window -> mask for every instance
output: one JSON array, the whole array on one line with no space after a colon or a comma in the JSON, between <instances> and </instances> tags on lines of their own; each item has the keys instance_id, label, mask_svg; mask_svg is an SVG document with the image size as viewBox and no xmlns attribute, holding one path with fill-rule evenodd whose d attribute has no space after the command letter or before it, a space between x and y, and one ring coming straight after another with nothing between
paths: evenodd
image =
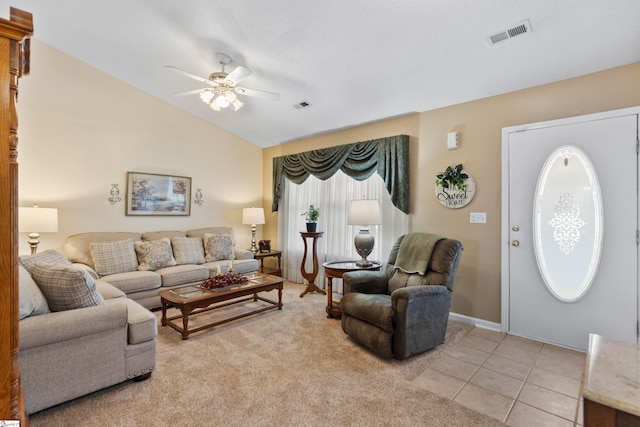
<instances>
[{"instance_id":1,"label":"window","mask_svg":"<svg viewBox=\"0 0 640 427\"><path fill-rule=\"evenodd\" d=\"M367 259L385 262L392 247L398 237L408 232L408 216L393 205L383 179L376 173L364 181L358 181L339 171L330 178L323 181L311 175L304 183L297 185L287 180L280 203L279 216L279 245L283 251L283 278L302 284L304 280L300 271L304 250L304 244L299 232L306 231L304 214L311 203L320 208L320 214L317 231L324 231L323 237L319 238L317 247L319 271L314 283L324 289L325 280L322 263L329 261L346 260L359 260L360 256L356 253L353 241L355 236L359 231L359 227L347 225L348 206L351 200L360 199L377 199L380 203L383 224L371 227L371 232L375 238L375 247ZM312 258L312 245L309 239L305 272L313 271Z\"/></svg>"}]
</instances>

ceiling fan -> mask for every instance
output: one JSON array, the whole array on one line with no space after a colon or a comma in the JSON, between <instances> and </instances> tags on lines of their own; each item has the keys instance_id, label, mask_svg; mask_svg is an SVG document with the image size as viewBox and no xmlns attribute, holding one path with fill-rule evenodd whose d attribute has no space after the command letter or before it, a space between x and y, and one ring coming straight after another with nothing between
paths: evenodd
<instances>
[{"instance_id":1,"label":"ceiling fan","mask_svg":"<svg viewBox=\"0 0 640 427\"><path fill-rule=\"evenodd\" d=\"M214 72L210 74L208 78L203 78L175 67L167 65L165 67L181 74L185 76L206 84L210 86L209 87L174 94L181 96L199 94L202 101L210 106L214 111L218 111L232 105L237 112L244 104L236 94L269 99L274 100L279 100L280 94L237 86L236 85L253 73L250 69L240 65L235 68L231 73L225 73L225 66L231 64L231 58L227 55L223 53L217 53L216 55L222 68L221 72Z\"/></svg>"}]
</instances>

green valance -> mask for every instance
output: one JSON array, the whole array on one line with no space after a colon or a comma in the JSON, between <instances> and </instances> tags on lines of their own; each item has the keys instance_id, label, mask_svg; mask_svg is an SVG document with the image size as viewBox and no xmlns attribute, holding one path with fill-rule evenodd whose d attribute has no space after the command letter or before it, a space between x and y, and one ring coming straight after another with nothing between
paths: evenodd
<instances>
[{"instance_id":1,"label":"green valance","mask_svg":"<svg viewBox=\"0 0 640 427\"><path fill-rule=\"evenodd\" d=\"M393 204L404 213L409 214L409 138L406 134L337 146L273 158L273 200L272 211L277 211L285 178L297 184L302 184L311 174L322 180L328 179L339 170L359 181L365 180L377 172L383 179L385 183Z\"/></svg>"}]
</instances>

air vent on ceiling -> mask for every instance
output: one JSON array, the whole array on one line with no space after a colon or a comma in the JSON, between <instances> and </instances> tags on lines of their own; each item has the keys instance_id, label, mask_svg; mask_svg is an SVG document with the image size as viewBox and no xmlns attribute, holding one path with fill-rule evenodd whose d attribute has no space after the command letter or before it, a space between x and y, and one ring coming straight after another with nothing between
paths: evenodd
<instances>
[{"instance_id":1,"label":"air vent on ceiling","mask_svg":"<svg viewBox=\"0 0 640 427\"><path fill-rule=\"evenodd\" d=\"M294 104L293 107L299 110L305 109L310 107L311 105L308 101L304 101L304 100L298 103Z\"/></svg>"},{"instance_id":2,"label":"air vent on ceiling","mask_svg":"<svg viewBox=\"0 0 640 427\"><path fill-rule=\"evenodd\" d=\"M529 20L525 20L509 29L500 32L490 36L488 39L489 44L492 46L510 39L516 37L524 35L532 32L532 28Z\"/></svg>"}]
</instances>

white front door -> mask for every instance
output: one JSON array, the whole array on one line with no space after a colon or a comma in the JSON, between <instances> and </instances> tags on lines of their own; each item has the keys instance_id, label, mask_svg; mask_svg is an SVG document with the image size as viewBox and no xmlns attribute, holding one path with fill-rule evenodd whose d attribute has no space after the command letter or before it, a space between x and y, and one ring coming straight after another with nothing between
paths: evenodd
<instances>
[{"instance_id":1,"label":"white front door","mask_svg":"<svg viewBox=\"0 0 640 427\"><path fill-rule=\"evenodd\" d=\"M632 342L638 342L638 248L637 244L638 216L638 173L636 143L638 136L638 108L503 129L503 204L503 288L503 323L509 333L571 348L586 350L589 332ZM552 171L540 175L544 165L551 163L550 154L564 151L558 147L569 147L572 157L556 167L576 166L575 152L582 153L596 173L580 172L596 184L594 188ZM599 182L603 210L594 210L588 206L600 196L595 193ZM555 289L574 282L582 288L577 292ZM545 197L551 197L544 209L539 201ZM598 231L598 222L603 218L603 226ZM588 270L594 281L589 280Z\"/></svg>"}]
</instances>

